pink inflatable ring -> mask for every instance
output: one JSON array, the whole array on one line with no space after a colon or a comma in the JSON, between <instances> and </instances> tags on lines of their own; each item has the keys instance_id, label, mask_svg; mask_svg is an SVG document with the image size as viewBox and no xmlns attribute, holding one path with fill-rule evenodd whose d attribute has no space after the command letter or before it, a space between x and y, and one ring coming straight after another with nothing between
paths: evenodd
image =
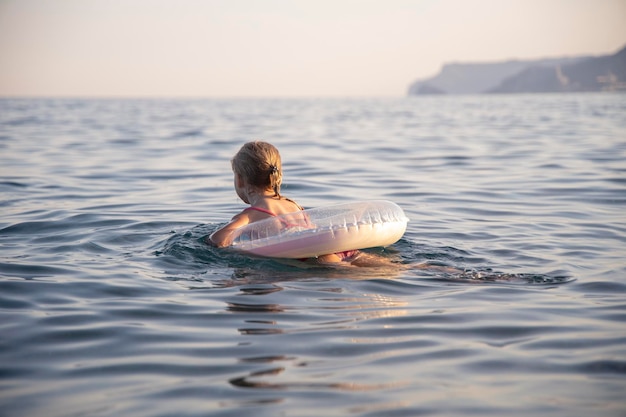
<instances>
[{"instance_id":1,"label":"pink inflatable ring","mask_svg":"<svg viewBox=\"0 0 626 417\"><path fill-rule=\"evenodd\" d=\"M257 256L295 259L316 257L321 255L365 248L387 246L397 242L404 234L408 220L401 208L393 202L381 200L342 204L306 210L272 217L246 225L239 230L231 246L233 250Z\"/></svg>"}]
</instances>

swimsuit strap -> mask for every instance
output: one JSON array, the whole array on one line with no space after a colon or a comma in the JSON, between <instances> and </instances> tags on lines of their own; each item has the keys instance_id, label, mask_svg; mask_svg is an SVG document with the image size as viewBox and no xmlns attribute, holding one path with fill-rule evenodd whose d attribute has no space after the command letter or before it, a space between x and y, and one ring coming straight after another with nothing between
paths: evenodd
<instances>
[{"instance_id":1,"label":"swimsuit strap","mask_svg":"<svg viewBox=\"0 0 626 417\"><path fill-rule=\"evenodd\" d=\"M249 210L254 210L262 212L272 216L276 217L277 215L269 210L263 208L257 207L249 207L244 210L244 211Z\"/></svg>"},{"instance_id":2,"label":"swimsuit strap","mask_svg":"<svg viewBox=\"0 0 626 417\"><path fill-rule=\"evenodd\" d=\"M253 206L245 209L244 211L249 210L254 210L262 212L275 217L278 215L269 210L262 208ZM292 203L300 210L304 210L304 208L294 201L290 199L285 197L281 197L281 199L283 199Z\"/></svg>"}]
</instances>

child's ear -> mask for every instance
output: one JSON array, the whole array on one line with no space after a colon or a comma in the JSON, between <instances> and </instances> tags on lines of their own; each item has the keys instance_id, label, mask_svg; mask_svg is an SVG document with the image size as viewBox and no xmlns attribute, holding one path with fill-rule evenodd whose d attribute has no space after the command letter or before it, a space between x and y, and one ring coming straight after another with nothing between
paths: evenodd
<instances>
[{"instance_id":1,"label":"child's ear","mask_svg":"<svg viewBox=\"0 0 626 417\"><path fill-rule=\"evenodd\" d=\"M239 174L235 174L235 178L236 184L237 187L242 188L244 187L244 182L243 178Z\"/></svg>"}]
</instances>

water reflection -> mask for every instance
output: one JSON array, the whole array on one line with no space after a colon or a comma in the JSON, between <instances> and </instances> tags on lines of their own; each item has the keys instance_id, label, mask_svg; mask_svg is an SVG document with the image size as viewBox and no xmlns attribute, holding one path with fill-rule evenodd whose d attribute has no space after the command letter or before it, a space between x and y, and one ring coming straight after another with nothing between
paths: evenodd
<instances>
[{"instance_id":1,"label":"water reflection","mask_svg":"<svg viewBox=\"0 0 626 417\"><path fill-rule=\"evenodd\" d=\"M292 262L288 260L266 259L252 259L247 262L256 264L255 266L235 267L229 278L220 280L213 280L215 287L223 288L243 286L255 286L267 284L274 284L282 282L296 281L344 279L353 280L384 279L399 279L407 269L406 265L400 263L387 265L379 267L357 267L340 265L322 266L318 264L309 264L305 262ZM258 292L263 291L263 289L253 289L249 291Z\"/></svg>"},{"instance_id":2,"label":"water reflection","mask_svg":"<svg viewBox=\"0 0 626 417\"><path fill-rule=\"evenodd\" d=\"M267 370L252 372L245 376L230 379L229 383L237 387L245 388L285 390L296 389L328 389L336 391L374 391L400 387L408 385L408 382L396 383L368 383L346 382L304 382L293 380L287 377L287 368L283 367L278 367ZM285 381L268 381L267 377L282 377Z\"/></svg>"},{"instance_id":3,"label":"water reflection","mask_svg":"<svg viewBox=\"0 0 626 417\"><path fill-rule=\"evenodd\" d=\"M381 345L364 336L371 328L381 326L369 320L386 319L409 315L408 301L400 297L374 292L352 293L346 294L345 289L327 280L312 281L290 281L243 285L226 300L226 311L233 313L241 325L237 327L240 336L246 338L245 348L237 361L250 367L246 373L228 379L228 383L241 389L259 389L283 391L283 395L292 390L311 390L352 391L356 392L382 390L405 385L406 381L365 381L358 377L340 371L346 363L359 362L379 357L385 353L372 351L381 349ZM258 352L273 352L266 355L259 355ZM346 356L337 363L336 357ZM273 401L282 401L279 397Z\"/></svg>"}]
</instances>

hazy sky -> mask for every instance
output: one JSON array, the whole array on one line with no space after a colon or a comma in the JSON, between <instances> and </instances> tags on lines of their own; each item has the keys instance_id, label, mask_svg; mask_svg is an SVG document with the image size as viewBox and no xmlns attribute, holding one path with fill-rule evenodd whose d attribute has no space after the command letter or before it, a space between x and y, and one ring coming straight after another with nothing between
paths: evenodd
<instances>
[{"instance_id":1,"label":"hazy sky","mask_svg":"<svg viewBox=\"0 0 626 417\"><path fill-rule=\"evenodd\" d=\"M0 96L196 96L211 97L270 96L403 96L412 80L433 76L444 63L454 61L487 61L569 55L613 53L626 44L626 0L7 0L0 0Z\"/></svg>"}]
</instances>

